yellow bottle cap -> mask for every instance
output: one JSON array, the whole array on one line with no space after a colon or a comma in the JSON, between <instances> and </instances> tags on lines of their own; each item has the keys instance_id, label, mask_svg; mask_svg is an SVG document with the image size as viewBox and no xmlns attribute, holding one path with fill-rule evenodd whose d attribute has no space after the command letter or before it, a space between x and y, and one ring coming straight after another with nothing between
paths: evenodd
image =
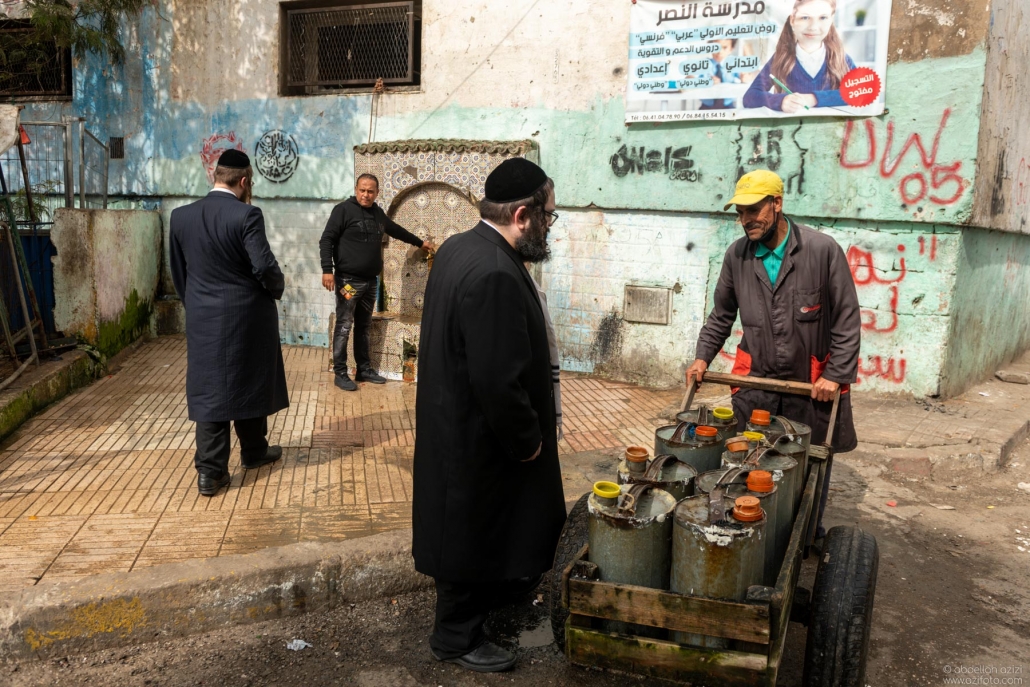
<instances>
[{"instance_id":1,"label":"yellow bottle cap","mask_svg":"<svg viewBox=\"0 0 1030 687\"><path fill-rule=\"evenodd\" d=\"M721 407L715 407L712 412L713 416L718 419L724 421L732 420L734 417L734 413L731 408Z\"/></svg>"},{"instance_id":2,"label":"yellow bottle cap","mask_svg":"<svg viewBox=\"0 0 1030 687\"><path fill-rule=\"evenodd\" d=\"M750 441L759 441L765 436L758 432L746 431L742 434Z\"/></svg>"},{"instance_id":3,"label":"yellow bottle cap","mask_svg":"<svg viewBox=\"0 0 1030 687\"><path fill-rule=\"evenodd\" d=\"M593 493L600 498L615 498L619 496L621 492L621 488L615 483L607 481L597 481L593 487Z\"/></svg>"}]
</instances>

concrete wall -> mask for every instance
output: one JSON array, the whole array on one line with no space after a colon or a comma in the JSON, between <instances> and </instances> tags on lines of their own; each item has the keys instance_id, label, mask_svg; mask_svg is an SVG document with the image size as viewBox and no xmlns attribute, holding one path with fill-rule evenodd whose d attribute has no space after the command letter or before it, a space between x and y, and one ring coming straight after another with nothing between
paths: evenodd
<instances>
[{"instance_id":1,"label":"concrete wall","mask_svg":"<svg viewBox=\"0 0 1030 687\"><path fill-rule=\"evenodd\" d=\"M1030 6L1023 0L993 0L991 7L991 26L988 44L988 57L984 78L983 112L981 117L979 167L975 190L974 223L1005 231L1030 233L1030 113L1030 25Z\"/></svg>"},{"instance_id":2,"label":"concrete wall","mask_svg":"<svg viewBox=\"0 0 1030 687\"><path fill-rule=\"evenodd\" d=\"M64 113L88 116L100 135L126 136L126 160L112 162L113 191L164 199L161 214L207 191L206 168L226 146L252 152L263 135L275 130L292 139L300 155L296 171L280 182L259 178L255 201L265 209L269 238L289 280L280 311L284 341L324 345L332 297L318 285L317 239L333 203L351 194L354 145L370 140L450 138L538 142L541 163L555 179L562 219L555 228L554 260L542 269L568 370L589 370L652 383L677 383L705 314L723 250L738 234L722 207L740 173L760 167L775 169L787 182L787 210L830 231L851 257L866 321L861 387L927 394L968 384L981 368L964 364L951 339L973 336L957 326L956 285L985 274L961 259L971 223L1015 231L1021 225L1017 176L1024 143L1009 143L1003 177L1004 210L984 213L984 197L996 188L997 168L983 151L1019 137L1025 123L1010 116L1021 92L1004 90L1025 67L1025 40L1013 51L1023 5L1017 0L894 0L886 90L889 113L877 118L675 123L625 126L623 101L629 8L623 4L424 0L422 84L418 90L383 94L371 119L371 94L278 97L279 3L274 0L227 1L163 0L127 32L131 59L122 67L104 67L90 60L78 66L75 102L32 106L31 119L55 119ZM672 325L644 325L621 322L622 292L627 282L675 288ZM1008 317L1030 318L1023 310L994 319L1001 327Z\"/></svg>"},{"instance_id":3,"label":"concrete wall","mask_svg":"<svg viewBox=\"0 0 1030 687\"><path fill-rule=\"evenodd\" d=\"M161 272L161 238L160 217L156 212L121 210L84 210L62 209L56 212L51 236L58 253L54 259L55 323L58 329L91 343L107 357L116 353L148 330Z\"/></svg>"}]
</instances>

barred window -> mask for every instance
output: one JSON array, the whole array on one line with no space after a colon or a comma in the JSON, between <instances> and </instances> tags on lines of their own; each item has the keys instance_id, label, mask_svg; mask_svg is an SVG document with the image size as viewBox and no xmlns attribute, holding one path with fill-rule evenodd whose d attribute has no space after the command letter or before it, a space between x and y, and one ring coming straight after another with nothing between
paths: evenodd
<instances>
[{"instance_id":1,"label":"barred window","mask_svg":"<svg viewBox=\"0 0 1030 687\"><path fill-rule=\"evenodd\" d=\"M55 44L41 44L33 40L34 32L28 20L0 20L0 101L70 99L72 95L72 66L70 50L60 48Z\"/></svg>"},{"instance_id":2,"label":"barred window","mask_svg":"<svg viewBox=\"0 0 1030 687\"><path fill-rule=\"evenodd\" d=\"M290 2L281 4L280 27L282 51L282 95L300 95L352 90L369 90L380 78L386 86L420 84L421 18L421 2L410 1L351 4L338 0L334 3Z\"/></svg>"}]
</instances>

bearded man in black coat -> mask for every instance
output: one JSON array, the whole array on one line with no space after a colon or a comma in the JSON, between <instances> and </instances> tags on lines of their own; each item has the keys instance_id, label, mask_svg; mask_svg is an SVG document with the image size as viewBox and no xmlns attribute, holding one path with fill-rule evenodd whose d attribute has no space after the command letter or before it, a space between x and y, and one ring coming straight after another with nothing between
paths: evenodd
<instances>
[{"instance_id":1,"label":"bearded man in black coat","mask_svg":"<svg viewBox=\"0 0 1030 687\"><path fill-rule=\"evenodd\" d=\"M187 355L186 395L190 420L196 423L195 467L198 473L198 489L201 495L212 496L229 483L230 421L240 441L242 468L251 470L276 461L282 456L282 448L267 443L267 417L290 405L281 351L276 302L284 292L284 277L268 244L261 210L251 204L253 173L247 154L230 149L222 154L215 170L215 187L205 198L172 211L170 221L170 267L175 288L184 306L186 318Z\"/></svg>"},{"instance_id":2,"label":"bearded man in black coat","mask_svg":"<svg viewBox=\"0 0 1030 687\"><path fill-rule=\"evenodd\" d=\"M482 628L490 610L534 590L544 572L549 571L566 514L558 452L551 366L546 325L537 290L524 262L539 262L548 258L547 232L556 217L553 181L534 163L518 158L505 161L488 177L480 210L483 220L471 230L447 240L438 251L427 285L419 346L419 380L416 402L417 429L414 458L413 549L416 570L435 578L437 594L436 619L430 645L434 657L479 672L494 672L512 668L516 656L486 639Z\"/></svg>"}]
</instances>

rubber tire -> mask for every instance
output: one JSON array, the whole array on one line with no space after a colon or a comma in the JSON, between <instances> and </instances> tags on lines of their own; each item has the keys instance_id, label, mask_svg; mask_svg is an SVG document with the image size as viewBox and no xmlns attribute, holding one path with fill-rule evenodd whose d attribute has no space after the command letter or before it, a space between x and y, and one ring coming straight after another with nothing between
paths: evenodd
<instances>
[{"instance_id":1,"label":"rubber tire","mask_svg":"<svg viewBox=\"0 0 1030 687\"><path fill-rule=\"evenodd\" d=\"M814 585L804 664L803 687L865 687L865 672L878 568L879 553L875 537L856 527L838 526L830 530L825 539Z\"/></svg>"},{"instance_id":2,"label":"rubber tire","mask_svg":"<svg viewBox=\"0 0 1030 687\"><path fill-rule=\"evenodd\" d=\"M587 503L590 493L588 492L579 499L569 513L558 543L549 582L550 620L555 643L559 650L564 651L565 645L565 625L570 612L561 604L562 580L562 573L569 564L588 541L588 507Z\"/></svg>"}]
</instances>

